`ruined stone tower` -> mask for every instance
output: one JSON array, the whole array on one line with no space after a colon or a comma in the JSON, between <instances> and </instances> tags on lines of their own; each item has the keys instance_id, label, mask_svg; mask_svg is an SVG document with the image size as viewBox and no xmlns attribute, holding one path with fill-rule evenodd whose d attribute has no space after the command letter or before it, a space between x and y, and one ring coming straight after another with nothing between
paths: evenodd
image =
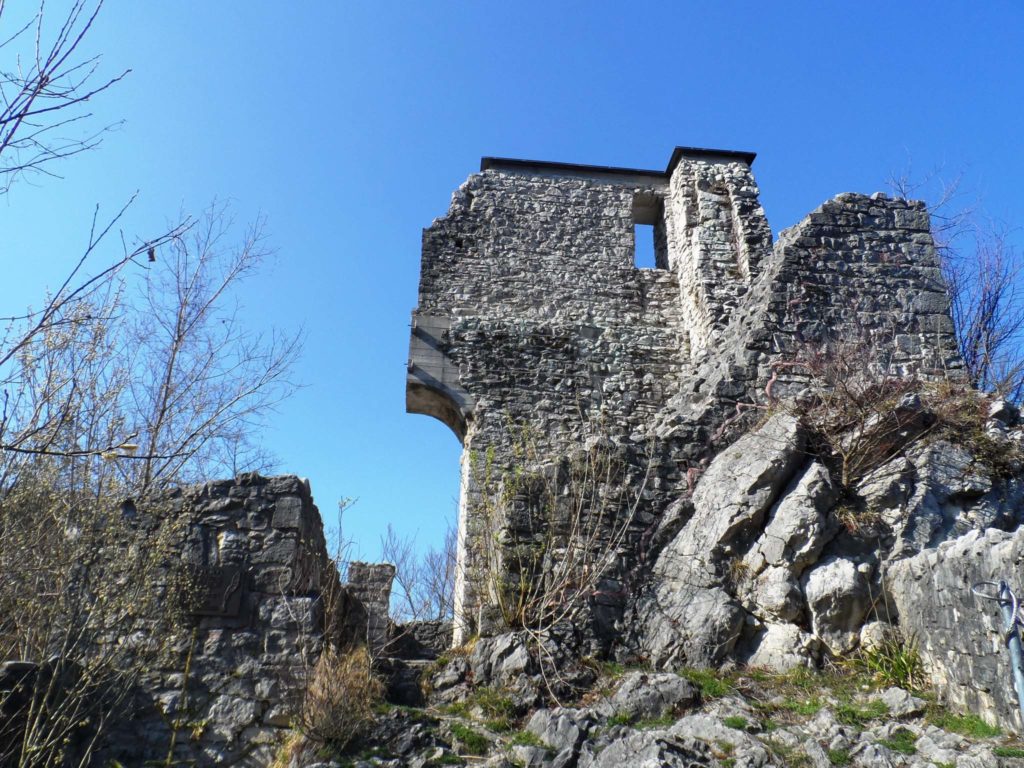
<instances>
[{"instance_id":1,"label":"ruined stone tower","mask_svg":"<svg viewBox=\"0 0 1024 768\"><path fill-rule=\"evenodd\" d=\"M743 407L780 393L794 384L786 363L800 348L829 341L860 341L888 368L925 373L959 366L945 291L923 203L841 193L773 241L752 172L754 153L677 147L664 171L643 170L491 158L454 193L449 211L424 231L418 305L413 312L406 410L436 417L453 429L463 445L456 636L480 629L485 602L480 574L481 531L474 516L474 495L479 491L471 457L487 455L497 466L510 467L514 438L509 424L527 424L551 453L566 452L597 435L646 455L655 468L626 546L638 547L707 456L711 437ZM638 226L654 227L655 268L636 267L634 237ZM622 585L610 584L601 594L619 595ZM610 611L621 610L625 598L611 598Z\"/></svg>"}]
</instances>

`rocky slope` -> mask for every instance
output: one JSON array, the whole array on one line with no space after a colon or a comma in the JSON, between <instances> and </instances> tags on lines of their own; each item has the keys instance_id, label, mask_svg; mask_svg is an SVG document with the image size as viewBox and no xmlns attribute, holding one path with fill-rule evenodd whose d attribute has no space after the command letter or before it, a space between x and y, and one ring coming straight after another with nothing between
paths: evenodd
<instances>
[{"instance_id":1,"label":"rocky slope","mask_svg":"<svg viewBox=\"0 0 1024 768\"><path fill-rule=\"evenodd\" d=\"M332 757L328 752L292 745L292 764L321 768L422 767L448 765L485 765L494 768L651 768L804 766L808 768L839 766L924 766L973 768L1005 766L1024 759L1024 744L973 716L954 715L937 704L929 694L887 686L851 667L824 673L801 670L789 673L684 671L680 674L605 668L595 690L570 704L523 711L510 692L491 687L477 689L458 703L422 709L392 707L383 710L371 735L347 755Z\"/></svg>"}]
</instances>

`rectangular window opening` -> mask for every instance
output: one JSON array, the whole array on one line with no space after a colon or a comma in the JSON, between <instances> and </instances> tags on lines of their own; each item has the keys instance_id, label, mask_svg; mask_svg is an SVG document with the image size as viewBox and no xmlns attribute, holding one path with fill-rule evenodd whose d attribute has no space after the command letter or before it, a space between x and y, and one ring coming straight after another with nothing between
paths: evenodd
<instances>
[{"instance_id":1,"label":"rectangular window opening","mask_svg":"<svg viewBox=\"0 0 1024 768\"><path fill-rule=\"evenodd\" d=\"M655 228L653 223L634 223L634 262L636 268L645 269L654 269L658 267L655 250Z\"/></svg>"},{"instance_id":2,"label":"rectangular window opening","mask_svg":"<svg viewBox=\"0 0 1024 768\"><path fill-rule=\"evenodd\" d=\"M637 192L633 197L632 216L634 227L634 266L639 269L668 269L662 198L658 194L650 191Z\"/></svg>"}]
</instances>

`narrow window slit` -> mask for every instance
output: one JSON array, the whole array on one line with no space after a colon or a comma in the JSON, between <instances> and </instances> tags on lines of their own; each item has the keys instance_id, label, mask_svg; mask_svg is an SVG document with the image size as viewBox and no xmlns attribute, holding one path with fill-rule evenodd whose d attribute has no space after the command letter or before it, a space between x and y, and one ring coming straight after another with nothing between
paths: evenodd
<instances>
[{"instance_id":1,"label":"narrow window slit","mask_svg":"<svg viewBox=\"0 0 1024 768\"><path fill-rule=\"evenodd\" d=\"M634 267L640 269L668 269L667 261L663 207L661 198L654 192L639 192L633 197L632 215L634 230Z\"/></svg>"},{"instance_id":2,"label":"narrow window slit","mask_svg":"<svg viewBox=\"0 0 1024 768\"><path fill-rule=\"evenodd\" d=\"M654 269L658 267L655 250L654 225L645 223L634 223L634 266L641 269Z\"/></svg>"}]
</instances>

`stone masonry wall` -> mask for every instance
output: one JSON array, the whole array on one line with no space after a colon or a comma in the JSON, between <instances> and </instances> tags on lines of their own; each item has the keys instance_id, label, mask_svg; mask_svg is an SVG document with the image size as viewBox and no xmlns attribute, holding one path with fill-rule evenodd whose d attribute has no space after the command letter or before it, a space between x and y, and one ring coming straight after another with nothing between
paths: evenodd
<instances>
[{"instance_id":1,"label":"stone masonry wall","mask_svg":"<svg viewBox=\"0 0 1024 768\"><path fill-rule=\"evenodd\" d=\"M622 570L644 559L636 545L648 539L671 502L685 494L716 450L716 438L744 404L759 404L800 384L791 364L800 351L827 341L863 344L882 364L905 373L955 369L959 364L945 292L924 205L882 196L838 195L773 243L751 170L753 154L678 148L665 172L490 159L455 192L448 213L424 231L419 301L414 313L407 388L407 410L435 416L449 425L463 443L456 642L478 627L485 594L483 538L497 532L483 530L479 514L480 458L486 456L496 472L513 468L518 425L527 425L542 449L554 456L568 454L600 434L653 468L638 489L638 529L623 544ZM634 224L654 223L657 269L634 266Z\"/></svg>"},{"instance_id":2,"label":"stone masonry wall","mask_svg":"<svg viewBox=\"0 0 1024 768\"><path fill-rule=\"evenodd\" d=\"M295 714L306 674L318 657L323 639L324 590L337 575L328 560L322 524L307 482L293 476L268 478L245 474L233 481L213 482L178 492L160 514L187 521L180 556L197 592L189 598L193 620L172 637L151 639L165 645L160 664L142 679L132 702L131 717L110 730L100 763L114 758L127 766L167 758L174 733L174 764L266 766ZM169 588L167 600L178 599Z\"/></svg>"}]
</instances>

